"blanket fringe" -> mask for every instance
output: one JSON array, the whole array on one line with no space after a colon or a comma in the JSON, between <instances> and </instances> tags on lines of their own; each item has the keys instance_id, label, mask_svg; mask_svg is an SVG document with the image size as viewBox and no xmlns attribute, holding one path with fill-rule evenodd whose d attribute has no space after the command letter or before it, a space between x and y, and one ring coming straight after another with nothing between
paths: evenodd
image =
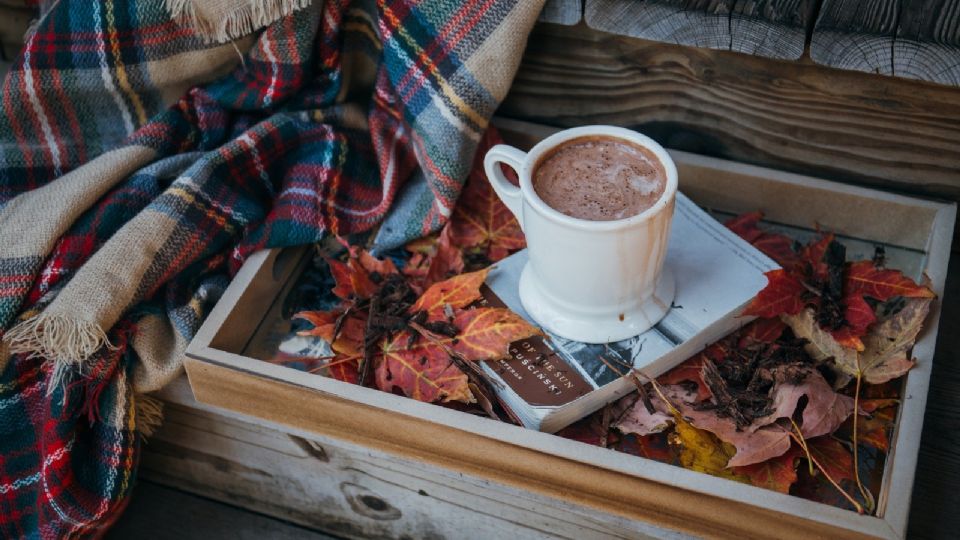
<instances>
[{"instance_id":1,"label":"blanket fringe","mask_svg":"<svg viewBox=\"0 0 960 540\"><path fill-rule=\"evenodd\" d=\"M138 431L145 437L151 437L160 426L163 420L163 402L156 398L145 394L134 394L134 400L135 420Z\"/></svg>"},{"instance_id":2,"label":"blanket fringe","mask_svg":"<svg viewBox=\"0 0 960 540\"><path fill-rule=\"evenodd\" d=\"M173 19L184 19L204 40L221 43L239 38L267 26L275 21L296 11L307 7L312 4L312 0L244 0L236 2L237 6L229 12L213 20L209 20L197 10L196 3L204 0L164 0L166 9Z\"/></svg>"},{"instance_id":3,"label":"blanket fringe","mask_svg":"<svg viewBox=\"0 0 960 540\"><path fill-rule=\"evenodd\" d=\"M42 357L54 362L53 370L48 388L48 394L64 383L69 372L75 367L82 367L84 361L102 348L114 349L103 329L91 322L81 321L63 314L40 313L36 316L22 322L10 329L3 338L10 354L27 354L33 357Z\"/></svg>"}]
</instances>

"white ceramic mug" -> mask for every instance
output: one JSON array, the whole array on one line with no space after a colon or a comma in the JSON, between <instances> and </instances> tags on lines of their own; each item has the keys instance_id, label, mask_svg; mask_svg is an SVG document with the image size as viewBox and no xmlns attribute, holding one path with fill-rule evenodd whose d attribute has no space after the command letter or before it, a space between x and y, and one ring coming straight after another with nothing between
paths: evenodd
<instances>
[{"instance_id":1,"label":"white ceramic mug","mask_svg":"<svg viewBox=\"0 0 960 540\"><path fill-rule=\"evenodd\" d=\"M543 140L527 153L507 145L498 145L489 150L484 159L485 171L497 194L518 219L526 236L529 258L520 278L520 297L524 308L533 319L551 333L573 340L590 343L602 343L621 340L647 331L664 316L674 298L674 283L669 271L663 271L678 182L676 166L664 148L648 137L628 129L609 126L586 126L562 131ZM541 157L556 147L574 139L597 136L620 139L646 149L662 163L667 176L664 192L651 208L627 218L609 221L595 221L570 217L548 206L534 191L531 177ZM504 177L500 164L504 164L515 170L519 177L519 189Z\"/></svg>"}]
</instances>

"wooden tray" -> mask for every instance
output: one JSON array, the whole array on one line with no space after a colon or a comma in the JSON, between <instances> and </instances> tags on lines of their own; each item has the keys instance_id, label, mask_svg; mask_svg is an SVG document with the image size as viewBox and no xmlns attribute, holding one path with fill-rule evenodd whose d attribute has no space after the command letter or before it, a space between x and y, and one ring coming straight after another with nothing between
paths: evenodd
<instances>
[{"instance_id":1,"label":"wooden tray","mask_svg":"<svg viewBox=\"0 0 960 540\"><path fill-rule=\"evenodd\" d=\"M269 311L278 309L277 300L298 275L306 249L261 251L246 262L187 350L186 368L195 397L200 403L260 419L290 432L338 440L414 463L428 464L475 480L493 494L505 488L555 500L597 520L617 523L617 529L655 537L676 536L671 531L701 536L902 538L905 533L942 298L934 307L913 351L919 363L908 374L878 502L879 517L857 515L849 511L454 411L258 360L244 352ZM671 152L680 170L680 188L697 203L722 215L762 209L770 222L794 232L813 234L814 223L838 234L850 253L870 256L876 243L886 245L889 264L915 275L928 274L935 292L942 297L956 212L956 205L897 195L680 152ZM530 146L554 130L542 126L503 120L496 122L507 140L518 146ZM538 516L538 506L529 507L531 520Z\"/></svg>"}]
</instances>

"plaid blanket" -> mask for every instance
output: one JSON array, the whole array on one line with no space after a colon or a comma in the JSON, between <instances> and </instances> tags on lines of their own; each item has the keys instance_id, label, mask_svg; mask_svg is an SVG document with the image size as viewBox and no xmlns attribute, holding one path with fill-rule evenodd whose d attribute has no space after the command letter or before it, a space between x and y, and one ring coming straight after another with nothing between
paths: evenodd
<instances>
[{"instance_id":1,"label":"plaid blanket","mask_svg":"<svg viewBox=\"0 0 960 540\"><path fill-rule=\"evenodd\" d=\"M387 248L438 228L450 214L488 120L505 95L542 0L326 0L277 19L257 33L226 44L214 44L171 16L160 1L60 0L43 15L4 82L0 120L0 538L63 538L101 535L123 509L135 479L141 436L159 420L158 406L143 394L161 387L179 373L182 351L235 270L256 249L315 242L325 235L365 232L382 223L376 241Z\"/></svg>"}]
</instances>

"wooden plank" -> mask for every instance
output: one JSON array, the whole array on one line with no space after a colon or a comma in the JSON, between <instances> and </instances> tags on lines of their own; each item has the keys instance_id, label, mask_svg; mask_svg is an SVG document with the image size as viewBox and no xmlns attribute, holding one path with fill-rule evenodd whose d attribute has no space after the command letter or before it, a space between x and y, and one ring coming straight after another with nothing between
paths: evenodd
<instances>
[{"instance_id":1,"label":"wooden plank","mask_svg":"<svg viewBox=\"0 0 960 540\"><path fill-rule=\"evenodd\" d=\"M960 513L955 510L956 490L960 483L960 332L948 330L940 333L937 345L920 448L915 485L912 498L907 538L929 540L956 537L956 531L960 530ZM960 253L954 252L950 261L950 269L942 298L941 326L946 329L960 329Z\"/></svg>"},{"instance_id":2,"label":"wooden plank","mask_svg":"<svg viewBox=\"0 0 960 540\"><path fill-rule=\"evenodd\" d=\"M542 22L566 25L574 25L580 22L582 17L583 5L583 0L547 0L539 16L538 21Z\"/></svg>"},{"instance_id":3,"label":"wooden plank","mask_svg":"<svg viewBox=\"0 0 960 540\"><path fill-rule=\"evenodd\" d=\"M589 27L606 32L656 41L713 49L730 49L729 19L734 0L586 0L584 18Z\"/></svg>"},{"instance_id":4,"label":"wooden plank","mask_svg":"<svg viewBox=\"0 0 960 540\"><path fill-rule=\"evenodd\" d=\"M585 19L590 27L612 33L662 42L738 52L780 59L799 59L803 53L807 29L810 25L815 4L812 0L586 0Z\"/></svg>"},{"instance_id":5,"label":"wooden plank","mask_svg":"<svg viewBox=\"0 0 960 540\"><path fill-rule=\"evenodd\" d=\"M160 394L167 404L166 421L144 450L142 473L152 481L196 493L336 535L351 538L447 538L472 537L530 539L551 537L572 539L629 538L680 538L672 533L612 515L603 514L557 500L433 466L420 461L404 459L367 447L354 445L343 441L299 433L292 436L264 423L210 410L192 400L182 378ZM311 449L298 457L276 449L288 445ZM216 434L207 429L212 425L221 426ZM274 439L274 444L263 446L264 439Z\"/></svg>"},{"instance_id":6,"label":"wooden plank","mask_svg":"<svg viewBox=\"0 0 960 540\"><path fill-rule=\"evenodd\" d=\"M771 58L796 60L803 56L807 32L812 23L816 4L815 0L736 0L731 13L730 26L731 42L729 50Z\"/></svg>"},{"instance_id":7,"label":"wooden plank","mask_svg":"<svg viewBox=\"0 0 960 540\"><path fill-rule=\"evenodd\" d=\"M811 40L810 53L813 60L824 65L929 81L951 85L960 85L960 0L825 0Z\"/></svg>"},{"instance_id":8,"label":"wooden plank","mask_svg":"<svg viewBox=\"0 0 960 540\"><path fill-rule=\"evenodd\" d=\"M851 183L960 200L960 91L954 88L829 69L808 63L785 63L749 56L662 44L594 31L586 27L536 26L511 91L499 111L501 115L564 127L600 123L631 126L653 137L664 146Z\"/></svg>"},{"instance_id":9,"label":"wooden plank","mask_svg":"<svg viewBox=\"0 0 960 540\"><path fill-rule=\"evenodd\" d=\"M898 76L924 80L951 85L960 85L960 0L921 0L913 2L904 2L897 33L893 46L893 73Z\"/></svg>"},{"instance_id":10,"label":"wooden plank","mask_svg":"<svg viewBox=\"0 0 960 540\"><path fill-rule=\"evenodd\" d=\"M902 0L824 0L811 38L810 55L815 62L832 67L889 75L893 75L893 47Z\"/></svg>"},{"instance_id":11,"label":"wooden plank","mask_svg":"<svg viewBox=\"0 0 960 540\"><path fill-rule=\"evenodd\" d=\"M148 481L138 481L129 507L105 537L109 540L140 538L149 538L153 540L257 540L267 538L273 540L335 540L332 536L304 528L285 521L269 517Z\"/></svg>"}]
</instances>

